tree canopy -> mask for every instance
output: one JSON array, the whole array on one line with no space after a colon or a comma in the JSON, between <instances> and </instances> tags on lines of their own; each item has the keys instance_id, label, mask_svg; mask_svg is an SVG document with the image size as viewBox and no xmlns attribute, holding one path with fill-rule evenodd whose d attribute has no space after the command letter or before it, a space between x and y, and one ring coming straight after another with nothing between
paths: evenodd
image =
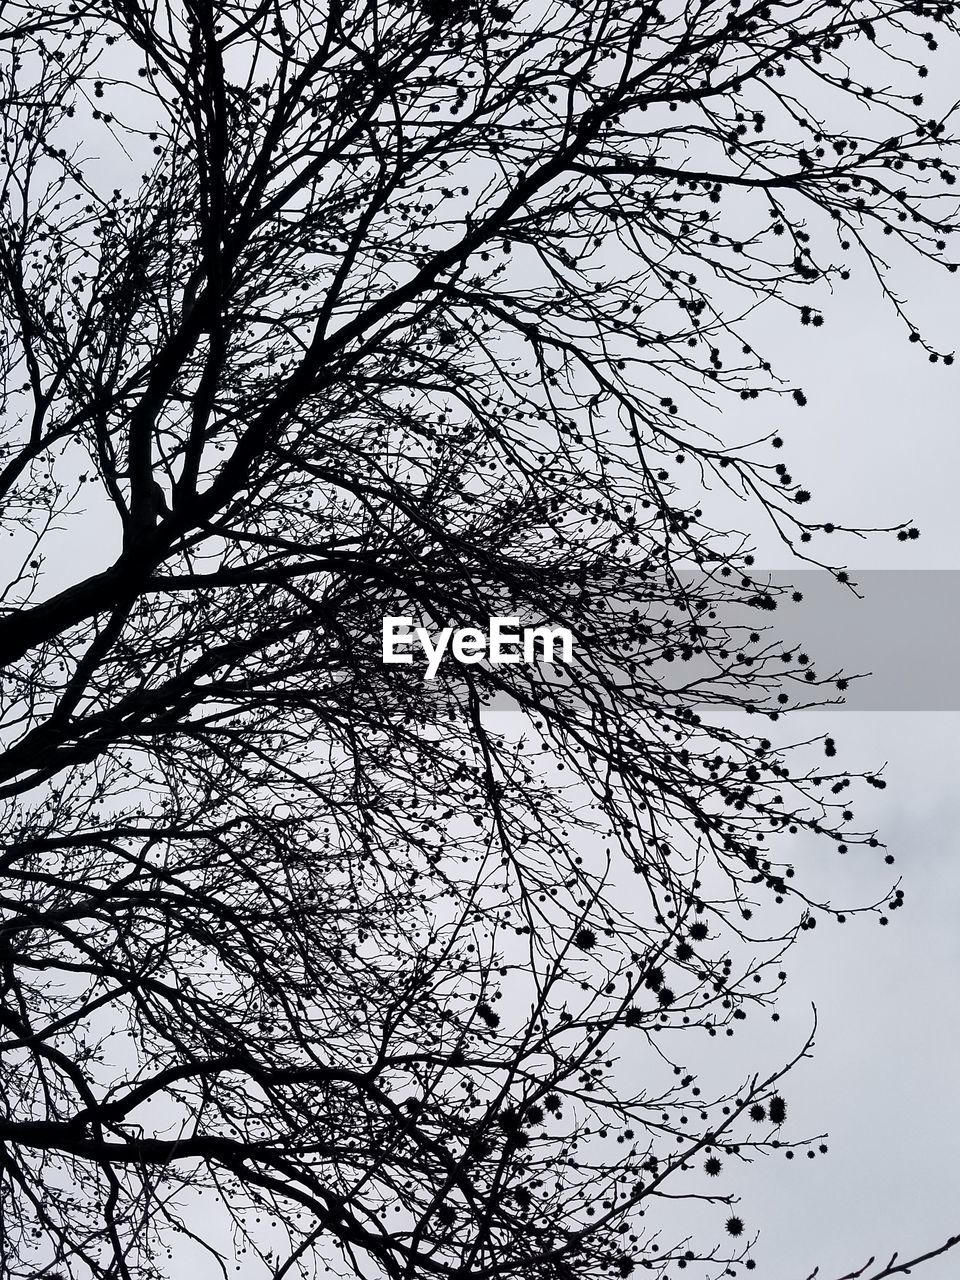
<instances>
[{"instance_id":1,"label":"tree canopy","mask_svg":"<svg viewBox=\"0 0 960 1280\"><path fill-rule=\"evenodd\" d=\"M786 594L757 571L753 533L766 521L790 555L848 581L825 541L844 526L813 515L789 435L806 395L755 341L761 305L815 328L851 271L866 273L931 363L951 364L909 312L909 270L919 259L955 272L955 117L943 68L958 55L953 0L741 2L314 0L28 0L0 5L0 307L3 313L0 514L7 552L0 621L0 975L0 1275L149 1280L175 1274L181 1247L206 1250L214 1270L280 1279L327 1269L372 1280L584 1280L615 1275L742 1274L759 1224L734 1200L739 1162L823 1146L790 1128L782 1065L715 1091L708 1042L777 1011L787 948L827 916L889 916L903 898L896 882L876 904L821 902L793 866L797 838L893 861L850 797L885 780L840 769L832 738L790 746L785 712L842 693L845 681L778 637L772 616ZM380 661L381 619L408 613L433 626L482 626L494 615L571 628L577 659L564 668L445 664L432 684ZM771 411L762 439L740 439L735 406L764 396ZM723 495L745 500L746 528L730 529ZM909 523L875 536L916 538Z\"/></svg>"}]
</instances>

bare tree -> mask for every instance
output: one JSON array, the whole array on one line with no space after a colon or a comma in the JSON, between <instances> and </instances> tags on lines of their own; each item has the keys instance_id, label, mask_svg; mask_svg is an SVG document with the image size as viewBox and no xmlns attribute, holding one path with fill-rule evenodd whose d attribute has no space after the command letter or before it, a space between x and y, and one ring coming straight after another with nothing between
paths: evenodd
<instances>
[{"instance_id":1,"label":"bare tree","mask_svg":"<svg viewBox=\"0 0 960 1280\"><path fill-rule=\"evenodd\" d=\"M818 327L831 284L866 269L933 363L942 359L904 312L895 270L921 256L950 270L952 107L924 105L927 49L957 55L955 5L941 0L655 3L276 0L26 0L1 6L3 433L0 488L8 561L2 612L0 927L0 1276L151 1277L171 1275L184 1239L222 1270L281 1279L323 1268L364 1277L578 1277L739 1273L756 1232L727 1175L741 1162L822 1142L790 1131L780 1067L716 1095L686 1055L777 1006L784 952L821 917L895 910L903 892L854 908L818 901L791 867L791 834L888 853L852 814L856 787L885 783L834 770L834 744L774 745L783 710L839 695L845 685L761 625L783 594L755 575L749 535L719 527L707 509L724 490L747 498L796 556L847 577L818 547L835 526L807 517L809 494L779 460L780 436L742 443L712 429L714 406L764 394L792 413L805 397L749 341L751 314L762 302ZM497 615L572 629L577 659L566 667L445 664L434 683L380 660L380 626L388 614L474 627ZM682 1196L683 1224L663 1213Z\"/></svg>"}]
</instances>

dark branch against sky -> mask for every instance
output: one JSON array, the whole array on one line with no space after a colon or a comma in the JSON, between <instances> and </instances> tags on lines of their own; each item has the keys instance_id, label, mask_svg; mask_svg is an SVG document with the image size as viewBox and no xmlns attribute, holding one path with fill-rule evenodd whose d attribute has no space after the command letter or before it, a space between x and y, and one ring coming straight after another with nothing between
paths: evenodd
<instances>
[{"instance_id":1,"label":"dark branch against sky","mask_svg":"<svg viewBox=\"0 0 960 1280\"><path fill-rule=\"evenodd\" d=\"M756 1224L730 1176L743 1161L826 1145L791 1129L787 1073L813 1046L731 1085L710 1079L711 1042L777 1013L787 950L821 920L890 919L904 899L895 870L878 900L827 901L794 865L798 839L893 862L856 807L884 777L846 773L828 733L808 741L789 711L843 695L848 680L783 638L774 624L796 589L760 576L752 543L761 527L798 563L847 584L840 534L913 541L911 520L872 530L817 515L790 423L802 420L806 392L753 336L766 311L815 331L853 271L866 276L928 365L951 365L910 308L912 270L954 272L956 7L951 3L635 4L604 0L522 5L91 2L0 7L2 383L0 507L8 554L0 623L0 806L0 1277L168 1277L180 1241L207 1251L212 1269L280 1279L325 1265L346 1276L566 1279L683 1271L711 1276L751 1270ZM407 615L432 628L485 628L493 617L570 629L576 656L558 675L540 664L444 664L435 683L381 662L382 622ZM775 424L749 440L724 425L723 408L766 397ZM73 551L95 529L97 564ZM735 498L743 528L722 522Z\"/></svg>"}]
</instances>

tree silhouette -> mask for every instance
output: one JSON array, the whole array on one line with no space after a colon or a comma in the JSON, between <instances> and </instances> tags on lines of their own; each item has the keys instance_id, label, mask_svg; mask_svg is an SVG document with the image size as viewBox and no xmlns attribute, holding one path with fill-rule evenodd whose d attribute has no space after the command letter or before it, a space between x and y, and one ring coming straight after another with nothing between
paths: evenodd
<instances>
[{"instance_id":1,"label":"tree silhouette","mask_svg":"<svg viewBox=\"0 0 960 1280\"><path fill-rule=\"evenodd\" d=\"M953 272L952 109L924 104L927 50L957 51L955 4L935 0L469 3L224 0L26 0L0 9L3 153L0 247L4 418L0 487L9 569L2 598L0 1275L143 1278L173 1275L181 1247L206 1250L214 1274L488 1278L741 1273L758 1229L726 1175L746 1160L824 1146L791 1130L783 1077L800 1057L718 1094L686 1056L751 1017L776 1015L784 952L823 917L872 913L885 923L903 892L851 908L818 901L791 866L792 834L893 859L855 820L850 795L883 779L834 770L835 743L774 744L783 711L842 693L844 681L777 639L767 617L785 593L756 574L750 539L707 511L725 491L745 499L796 556L848 580L820 545L836 526L807 516L809 493L779 460L780 434L740 443L713 409L765 395L786 423L806 398L748 339L760 303L819 327L831 286L866 270L932 362L945 362L908 316L895 276L922 257ZM577 658L565 667L444 663L435 682L380 661L380 624L388 614L482 628L493 615L571 628ZM682 1196L682 1227L662 1214Z\"/></svg>"}]
</instances>

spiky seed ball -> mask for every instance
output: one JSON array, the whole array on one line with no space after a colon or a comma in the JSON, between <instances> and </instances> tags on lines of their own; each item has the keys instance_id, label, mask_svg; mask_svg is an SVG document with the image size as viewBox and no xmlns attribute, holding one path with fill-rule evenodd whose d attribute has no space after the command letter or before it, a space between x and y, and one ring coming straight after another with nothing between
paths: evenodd
<instances>
[{"instance_id":1,"label":"spiky seed ball","mask_svg":"<svg viewBox=\"0 0 960 1280\"><path fill-rule=\"evenodd\" d=\"M769 1099L768 1109L770 1120L775 1124L780 1125L785 1121L786 1115L786 1105L784 1099L778 1095Z\"/></svg>"}]
</instances>

